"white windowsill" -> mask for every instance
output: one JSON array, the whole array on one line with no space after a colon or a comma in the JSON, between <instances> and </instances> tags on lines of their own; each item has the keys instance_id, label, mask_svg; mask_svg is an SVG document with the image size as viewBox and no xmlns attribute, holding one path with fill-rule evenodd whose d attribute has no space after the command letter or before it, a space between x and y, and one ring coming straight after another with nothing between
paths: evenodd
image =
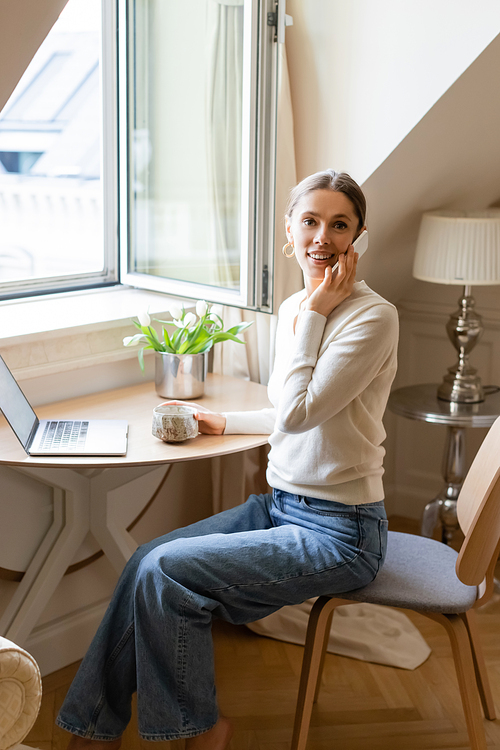
<instances>
[{"instance_id":1,"label":"white windowsill","mask_svg":"<svg viewBox=\"0 0 500 750\"><path fill-rule=\"evenodd\" d=\"M148 310L153 317L169 317L167 311L174 298L157 293L124 286L71 292L0 302L0 353L18 380L28 379L137 357L137 347L123 347L123 338L136 332L131 320L139 311Z\"/></svg>"}]
</instances>

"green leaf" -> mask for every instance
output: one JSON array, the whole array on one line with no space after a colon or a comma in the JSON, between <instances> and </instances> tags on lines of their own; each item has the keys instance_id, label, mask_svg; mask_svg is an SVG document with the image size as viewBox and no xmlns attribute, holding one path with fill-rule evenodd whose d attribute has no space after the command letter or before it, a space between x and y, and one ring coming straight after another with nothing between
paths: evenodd
<instances>
[{"instance_id":1,"label":"green leaf","mask_svg":"<svg viewBox=\"0 0 500 750\"><path fill-rule=\"evenodd\" d=\"M163 330L163 334L165 345L165 351L172 353L175 353L168 333L166 329L164 327Z\"/></svg>"},{"instance_id":2,"label":"green leaf","mask_svg":"<svg viewBox=\"0 0 500 750\"><path fill-rule=\"evenodd\" d=\"M238 343L246 344L246 342L238 338L233 334L228 331L224 333L225 332L214 334L213 339L213 344L218 343L223 341L230 340L234 341Z\"/></svg>"},{"instance_id":3,"label":"green leaf","mask_svg":"<svg viewBox=\"0 0 500 750\"><path fill-rule=\"evenodd\" d=\"M187 351L189 348L189 343L188 341L184 341L181 345L178 350L178 354L180 354L191 353Z\"/></svg>"},{"instance_id":4,"label":"green leaf","mask_svg":"<svg viewBox=\"0 0 500 750\"><path fill-rule=\"evenodd\" d=\"M153 319L157 322L161 323L163 325L171 325L175 326L175 324L173 320L169 320L167 321L154 318L156 319Z\"/></svg>"},{"instance_id":5,"label":"green leaf","mask_svg":"<svg viewBox=\"0 0 500 750\"><path fill-rule=\"evenodd\" d=\"M138 334L133 335L135 336L130 337L130 342L125 346L133 346L138 342L146 338L142 333Z\"/></svg>"},{"instance_id":6,"label":"green leaf","mask_svg":"<svg viewBox=\"0 0 500 750\"><path fill-rule=\"evenodd\" d=\"M214 343L210 340L206 340L206 341L198 343L195 348L193 348L189 353L194 354L203 353L208 351L212 348L213 344Z\"/></svg>"},{"instance_id":7,"label":"green leaf","mask_svg":"<svg viewBox=\"0 0 500 750\"><path fill-rule=\"evenodd\" d=\"M139 362L142 372L144 372L144 349L140 349L138 353L138 358Z\"/></svg>"},{"instance_id":8,"label":"green leaf","mask_svg":"<svg viewBox=\"0 0 500 750\"><path fill-rule=\"evenodd\" d=\"M244 322L234 326L226 331L229 333L235 334L235 335L247 329L252 323L253 322Z\"/></svg>"},{"instance_id":9,"label":"green leaf","mask_svg":"<svg viewBox=\"0 0 500 750\"><path fill-rule=\"evenodd\" d=\"M217 318L218 322L211 317L210 316L207 320L207 324L208 322L218 330L223 329L223 321L219 315L215 313L210 313L216 318Z\"/></svg>"},{"instance_id":10,"label":"green leaf","mask_svg":"<svg viewBox=\"0 0 500 750\"><path fill-rule=\"evenodd\" d=\"M177 328L171 339L172 345L175 351L178 352L184 336L185 334L185 329Z\"/></svg>"}]
</instances>

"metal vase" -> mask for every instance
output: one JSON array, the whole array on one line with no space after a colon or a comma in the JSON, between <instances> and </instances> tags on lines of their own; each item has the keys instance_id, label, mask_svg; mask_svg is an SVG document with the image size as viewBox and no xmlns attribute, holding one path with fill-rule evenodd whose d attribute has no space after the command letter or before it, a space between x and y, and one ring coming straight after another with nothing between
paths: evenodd
<instances>
[{"instance_id":1,"label":"metal vase","mask_svg":"<svg viewBox=\"0 0 500 750\"><path fill-rule=\"evenodd\" d=\"M180 400L197 398L203 395L208 366L208 360L207 353L191 354L185 354L181 355L163 352L155 352L155 385L157 394L163 398Z\"/></svg>"}]
</instances>

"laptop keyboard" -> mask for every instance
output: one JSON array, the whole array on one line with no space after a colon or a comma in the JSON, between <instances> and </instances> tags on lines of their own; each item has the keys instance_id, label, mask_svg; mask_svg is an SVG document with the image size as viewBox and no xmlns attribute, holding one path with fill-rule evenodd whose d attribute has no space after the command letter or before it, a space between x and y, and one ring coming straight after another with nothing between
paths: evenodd
<instances>
[{"instance_id":1,"label":"laptop keyboard","mask_svg":"<svg viewBox=\"0 0 500 750\"><path fill-rule=\"evenodd\" d=\"M40 450L55 450L80 449L84 446L88 432L89 421L61 421L48 421L44 430L40 445Z\"/></svg>"}]
</instances>

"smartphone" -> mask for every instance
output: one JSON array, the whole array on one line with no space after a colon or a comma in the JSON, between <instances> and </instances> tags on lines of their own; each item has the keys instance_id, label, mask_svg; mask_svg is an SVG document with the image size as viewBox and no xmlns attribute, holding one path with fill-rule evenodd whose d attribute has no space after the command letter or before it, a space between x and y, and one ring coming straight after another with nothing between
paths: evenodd
<instances>
[{"instance_id":1,"label":"smartphone","mask_svg":"<svg viewBox=\"0 0 500 750\"><path fill-rule=\"evenodd\" d=\"M368 247L368 234L367 230L363 230L353 244L354 251L358 253L358 260L365 253ZM337 270L339 263L337 262L332 268L332 272Z\"/></svg>"}]
</instances>

